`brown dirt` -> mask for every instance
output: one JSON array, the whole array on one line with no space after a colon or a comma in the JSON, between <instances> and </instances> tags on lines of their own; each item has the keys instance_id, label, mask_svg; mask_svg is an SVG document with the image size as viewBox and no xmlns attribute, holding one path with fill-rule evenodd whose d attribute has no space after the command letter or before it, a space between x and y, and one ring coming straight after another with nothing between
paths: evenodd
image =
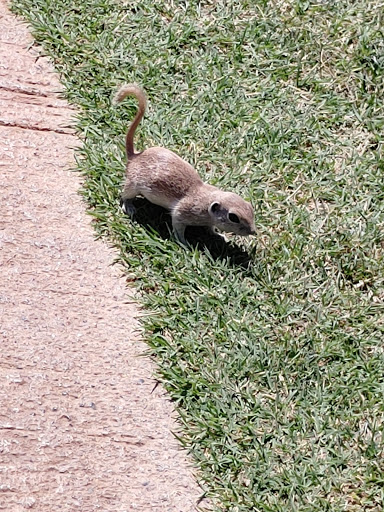
<instances>
[{"instance_id":1,"label":"brown dirt","mask_svg":"<svg viewBox=\"0 0 384 512\"><path fill-rule=\"evenodd\" d=\"M110 266L114 255L101 241L96 241L83 205L78 195L79 179L69 168L73 165L73 147L78 143L70 129L72 109L56 95L60 87L49 63L32 48L27 29L8 10L5 1L0 0L0 167L1 207L0 230L1 265L0 316L1 353L0 362L0 510L16 512L31 508L39 512L70 511L193 511L200 492L190 472L189 464L170 431L177 429L171 404L160 387L153 391L152 367L148 358L138 357L146 348L141 340L137 321L138 311L128 293L118 268Z\"/></svg>"}]
</instances>

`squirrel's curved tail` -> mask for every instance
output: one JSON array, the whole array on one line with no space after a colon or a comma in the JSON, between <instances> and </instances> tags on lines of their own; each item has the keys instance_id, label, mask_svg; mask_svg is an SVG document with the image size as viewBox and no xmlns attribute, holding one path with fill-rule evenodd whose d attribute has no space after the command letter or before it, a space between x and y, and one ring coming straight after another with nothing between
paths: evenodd
<instances>
[{"instance_id":1,"label":"squirrel's curved tail","mask_svg":"<svg viewBox=\"0 0 384 512\"><path fill-rule=\"evenodd\" d=\"M138 110L135 117L128 130L126 136L126 149L127 159L135 154L133 140L136 129L142 118L145 112L147 104L146 96L144 92L138 85L134 84L126 84L121 87L117 92L113 98L112 102L115 104L119 103L124 100L125 97L130 96L134 96L138 101Z\"/></svg>"}]
</instances>

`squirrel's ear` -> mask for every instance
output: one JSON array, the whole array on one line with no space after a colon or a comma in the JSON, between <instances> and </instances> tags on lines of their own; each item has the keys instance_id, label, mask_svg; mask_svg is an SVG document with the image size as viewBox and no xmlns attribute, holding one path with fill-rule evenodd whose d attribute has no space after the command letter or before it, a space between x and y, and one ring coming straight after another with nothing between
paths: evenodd
<instances>
[{"instance_id":1,"label":"squirrel's ear","mask_svg":"<svg viewBox=\"0 0 384 512\"><path fill-rule=\"evenodd\" d=\"M221 206L219 202L214 202L210 205L209 209L209 213L212 213L210 214L217 212L220 208Z\"/></svg>"}]
</instances>

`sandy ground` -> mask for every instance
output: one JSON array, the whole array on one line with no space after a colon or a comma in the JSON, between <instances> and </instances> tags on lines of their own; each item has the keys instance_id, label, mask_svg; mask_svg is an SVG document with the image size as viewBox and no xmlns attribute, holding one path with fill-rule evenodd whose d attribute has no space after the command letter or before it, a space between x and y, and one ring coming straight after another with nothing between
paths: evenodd
<instances>
[{"instance_id":1,"label":"sandy ground","mask_svg":"<svg viewBox=\"0 0 384 512\"><path fill-rule=\"evenodd\" d=\"M189 464L170 431L176 429L172 407L160 386L153 391L152 367L148 358L138 357L146 348L140 338L136 306L130 298L119 269L110 266L114 255L102 242L96 241L82 202L78 195L79 177L68 170L73 164L73 148L78 143L70 128L73 111L56 93L61 89L49 63L32 48L27 28L10 13L4 1L0 0L0 188L1 207L0 228L0 328L1 346L0 369L0 510L15 512L31 509L39 512L70 511L193 511L201 492L193 480Z\"/></svg>"}]
</instances>

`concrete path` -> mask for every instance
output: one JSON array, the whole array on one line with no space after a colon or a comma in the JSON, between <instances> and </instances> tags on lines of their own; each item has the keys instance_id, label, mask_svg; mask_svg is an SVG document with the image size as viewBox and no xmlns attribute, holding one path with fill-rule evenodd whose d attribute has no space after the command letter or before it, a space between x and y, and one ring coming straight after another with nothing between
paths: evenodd
<instances>
[{"instance_id":1,"label":"concrete path","mask_svg":"<svg viewBox=\"0 0 384 512\"><path fill-rule=\"evenodd\" d=\"M33 49L27 28L10 13L4 1L0 0L0 194L1 206L0 229L0 332L1 346L0 369L0 510L15 512L31 509L39 512L72 511L192 511L200 494L185 458L171 432L176 428L171 404L159 386L153 393L152 366L146 358L137 356L147 349L140 339L137 308L131 300L119 269L111 266L114 255L101 241L95 241L93 231L78 193L79 177L68 169L74 166L73 148L78 143L70 127L73 111L57 94L60 86L50 64Z\"/></svg>"}]
</instances>

